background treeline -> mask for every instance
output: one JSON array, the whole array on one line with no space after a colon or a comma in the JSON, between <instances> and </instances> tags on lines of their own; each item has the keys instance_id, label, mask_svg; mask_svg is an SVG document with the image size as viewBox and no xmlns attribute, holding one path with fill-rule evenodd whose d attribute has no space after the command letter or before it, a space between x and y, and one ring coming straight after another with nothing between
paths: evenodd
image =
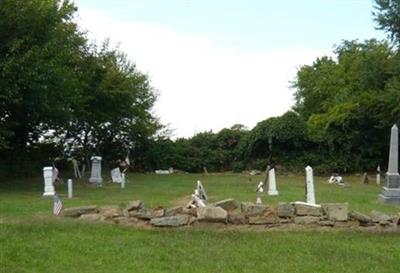
<instances>
[{"instance_id":1,"label":"background treeline","mask_svg":"<svg viewBox=\"0 0 400 273\"><path fill-rule=\"evenodd\" d=\"M400 1L376 0L374 15L378 28L388 31L389 40L343 41L334 49L332 57L325 56L317 59L313 64L300 67L292 84L295 98L293 109L282 115L261 121L251 130L239 124L216 133L204 132L189 138L171 139L152 112L156 95L146 75L137 70L124 54L104 43L101 47L88 42L84 32L80 31L73 18L76 8L70 1L42 0L1 0L0 5L0 165L3 173L10 172L18 174L35 173L44 165L56 162L59 168L70 166L66 159L73 157L88 165L91 154L103 155L105 165L111 166L116 159L124 158L128 152L136 170L148 170L174 168L192 172L200 172L205 167L210 171L241 171L247 169L264 169L269 163L291 171L303 169L305 165L312 165L318 173L347 172L374 170L378 164L386 166L390 126L400 121Z\"/></svg>"}]
</instances>

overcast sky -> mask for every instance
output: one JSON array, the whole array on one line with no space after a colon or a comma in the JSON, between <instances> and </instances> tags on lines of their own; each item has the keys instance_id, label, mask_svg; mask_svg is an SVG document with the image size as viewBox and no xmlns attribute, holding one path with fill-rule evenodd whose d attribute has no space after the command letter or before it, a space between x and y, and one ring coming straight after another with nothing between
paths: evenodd
<instances>
[{"instance_id":1,"label":"overcast sky","mask_svg":"<svg viewBox=\"0 0 400 273\"><path fill-rule=\"evenodd\" d=\"M79 25L88 32L90 38L94 41L100 42L107 38L125 52L141 71L149 75L152 85L157 91L159 95L154 111L163 124L168 124L173 131L173 137L189 137L196 133L208 130L216 131L240 123L251 129L258 122L270 117L280 115L290 109L293 104L293 91L289 83L295 79L296 71L301 65L310 64L319 56L331 54L333 46L340 43L343 39L355 39L384 38L383 34L375 29L371 14L374 2L367 0L352 1L348 0L337 1L321 0L243 1L226 0L203 1L153 0L75 0L78 7Z\"/></svg>"}]
</instances>

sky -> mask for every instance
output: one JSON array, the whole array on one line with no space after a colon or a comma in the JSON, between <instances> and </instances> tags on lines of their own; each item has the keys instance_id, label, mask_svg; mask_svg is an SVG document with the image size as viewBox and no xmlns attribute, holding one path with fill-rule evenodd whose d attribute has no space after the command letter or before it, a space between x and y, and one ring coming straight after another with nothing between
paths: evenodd
<instances>
[{"instance_id":1,"label":"sky","mask_svg":"<svg viewBox=\"0 0 400 273\"><path fill-rule=\"evenodd\" d=\"M172 132L172 138L189 137L197 133L211 130L215 132L241 123L251 130L258 122L274 116L278 116L291 109L294 102L293 95L295 91L291 86L301 65L311 64L315 59L324 55L333 56L332 49L343 40L385 38L384 33L375 29L375 25L372 18L373 1L367 0L246 0L195 0L75 0L78 10L77 21L82 30L87 31L89 38L97 44L109 37L112 45L117 46L135 63L140 71L147 74L158 96L153 112Z\"/></svg>"}]
</instances>

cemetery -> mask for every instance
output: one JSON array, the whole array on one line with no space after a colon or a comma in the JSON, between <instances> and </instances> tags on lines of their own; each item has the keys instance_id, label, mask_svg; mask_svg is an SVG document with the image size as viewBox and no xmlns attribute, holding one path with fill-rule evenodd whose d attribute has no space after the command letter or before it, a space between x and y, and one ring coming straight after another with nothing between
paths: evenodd
<instances>
[{"instance_id":1,"label":"cemetery","mask_svg":"<svg viewBox=\"0 0 400 273\"><path fill-rule=\"evenodd\" d=\"M176 1L0 0L0 272L14 273L43 272L69 273L148 272L201 273L210 272L387 273L400 273L400 27L400 0L348 1L204 1Z\"/></svg>"}]
</instances>

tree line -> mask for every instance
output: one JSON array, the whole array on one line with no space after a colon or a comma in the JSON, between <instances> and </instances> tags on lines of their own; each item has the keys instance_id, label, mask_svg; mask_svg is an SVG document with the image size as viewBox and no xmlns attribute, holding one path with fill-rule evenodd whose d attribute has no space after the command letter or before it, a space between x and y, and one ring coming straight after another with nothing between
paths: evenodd
<instances>
[{"instance_id":1,"label":"tree line","mask_svg":"<svg viewBox=\"0 0 400 273\"><path fill-rule=\"evenodd\" d=\"M73 157L88 165L91 154L103 155L105 164L111 166L116 159L129 155L137 170L148 170L173 168L197 173L205 167L210 171L242 171L248 169L265 169L267 164L293 171L301 170L306 165L314 165L317 172L350 172L375 169L378 164L385 166L387 158L390 127L400 119L400 23L400 1L376 0L373 15L379 29L385 30L388 34L388 40L343 41L334 48L334 57L322 56L309 65L300 67L292 84L295 100L293 108L281 116L266 119L250 129L238 124L215 133L210 131L197 134L192 137L173 140L166 134L162 133L165 128L151 112L157 97L149 81L148 76L139 71L126 55L105 42L99 46L89 42L86 35L75 23L74 16L77 9L71 1L45 0L2 0L0 5L0 157L2 172L37 172L37 168L56 161L59 167L68 165L67 159Z\"/></svg>"}]
</instances>

